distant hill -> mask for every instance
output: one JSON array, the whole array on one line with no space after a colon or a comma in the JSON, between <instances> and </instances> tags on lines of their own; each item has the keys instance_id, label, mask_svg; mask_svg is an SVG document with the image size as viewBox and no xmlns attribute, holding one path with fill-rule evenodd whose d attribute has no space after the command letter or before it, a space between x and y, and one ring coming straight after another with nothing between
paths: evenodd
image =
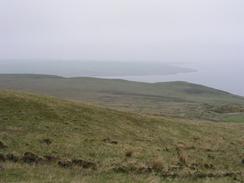
<instances>
[{"instance_id":1,"label":"distant hill","mask_svg":"<svg viewBox=\"0 0 244 183\"><path fill-rule=\"evenodd\" d=\"M51 97L43 97L21 92L4 91L0 93L0 182L56 182L60 183L71 182L128 182L169 181L175 183L185 182L189 183L207 181L211 183L218 182L232 182L236 180L243 180L243 137L244 129L242 124L213 123L196 121L165 118L151 118L131 113L105 109L99 107L55 99ZM83 79L87 81L98 81L95 79Z\"/></svg>"},{"instance_id":2,"label":"distant hill","mask_svg":"<svg viewBox=\"0 0 244 183\"><path fill-rule=\"evenodd\" d=\"M227 105L234 105L239 106L237 110L233 112L233 107L227 107L232 109L229 113L239 112L243 110L244 98L227 92L204 86L180 81L176 82L148 83L137 82L115 79L103 79L83 77L71 78L67 78L55 76L43 75L35 75L25 74L27 75L10 74L4 75L3 73L0 77L0 89L8 89L34 92L39 94L55 96L64 99L68 99L97 104L111 108L142 113L145 114L162 115L183 117L200 118L216 120L224 118L222 112L216 109L216 108L220 109ZM228 109L224 111L228 114Z\"/></svg>"}]
</instances>

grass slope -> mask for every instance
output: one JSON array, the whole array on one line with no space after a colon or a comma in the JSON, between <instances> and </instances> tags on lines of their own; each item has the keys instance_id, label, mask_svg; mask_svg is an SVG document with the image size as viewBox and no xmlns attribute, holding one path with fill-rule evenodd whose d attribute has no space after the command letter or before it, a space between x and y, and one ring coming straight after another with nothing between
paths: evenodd
<instances>
[{"instance_id":1,"label":"grass slope","mask_svg":"<svg viewBox=\"0 0 244 183\"><path fill-rule=\"evenodd\" d=\"M244 98L226 92L200 85L184 82L176 82L154 83L155 84L128 81L122 80L103 79L91 78L65 78L56 76L42 75L4 75L0 75L0 89L10 89L28 91L46 95L50 95L65 99L78 100L84 102L89 102L108 107L128 111L132 111L147 114L174 116L192 118L196 118L216 120L225 120L224 118L229 119L227 115L222 115L220 109L227 105L232 110L224 112L227 113L239 112L242 117L244 111L243 107L244 103ZM235 104L235 108L231 106Z\"/></svg>"},{"instance_id":2,"label":"grass slope","mask_svg":"<svg viewBox=\"0 0 244 183\"><path fill-rule=\"evenodd\" d=\"M243 124L212 123L195 121L155 118L150 118L130 113L117 111L55 99L50 97L42 97L26 93L3 91L0 94L0 182L100 182L208 182L239 182L243 181L244 166L242 162L244 158L244 128Z\"/></svg>"}]
</instances>

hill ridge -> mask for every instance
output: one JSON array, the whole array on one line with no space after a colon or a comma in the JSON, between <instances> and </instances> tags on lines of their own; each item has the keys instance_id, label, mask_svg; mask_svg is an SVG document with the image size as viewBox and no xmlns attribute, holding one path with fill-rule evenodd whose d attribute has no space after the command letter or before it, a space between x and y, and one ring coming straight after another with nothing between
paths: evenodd
<instances>
[{"instance_id":1,"label":"hill ridge","mask_svg":"<svg viewBox=\"0 0 244 183\"><path fill-rule=\"evenodd\" d=\"M218 113L220 111L225 108L225 113L230 113L243 111L241 106L244 106L244 97L239 96L220 90L202 85L180 81L172 82L147 83L130 81L118 79L101 79L88 77L66 78L57 76L35 75L0 75L0 89L9 89L22 91L26 91L38 94L58 97L58 98L94 104L113 109L124 111L128 111L159 116L171 116L185 118L210 119L216 121L225 120L226 116L227 115Z\"/></svg>"}]
</instances>

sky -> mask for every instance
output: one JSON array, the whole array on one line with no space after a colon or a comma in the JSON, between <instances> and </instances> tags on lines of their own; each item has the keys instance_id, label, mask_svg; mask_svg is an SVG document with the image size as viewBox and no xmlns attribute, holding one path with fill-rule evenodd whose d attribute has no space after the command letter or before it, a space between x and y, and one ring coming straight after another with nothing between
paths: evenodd
<instances>
[{"instance_id":1,"label":"sky","mask_svg":"<svg viewBox=\"0 0 244 183\"><path fill-rule=\"evenodd\" d=\"M123 61L149 61L173 63L214 63L232 65L236 64L243 65L244 51L244 0L101 0L1 0L0 3L0 60L7 59L28 59L34 62L40 62L45 59L54 60L70 60Z\"/></svg>"},{"instance_id":2,"label":"sky","mask_svg":"<svg viewBox=\"0 0 244 183\"><path fill-rule=\"evenodd\" d=\"M183 80L203 84L235 93L244 96L243 74L244 64L244 0L238 0L85 0L0 0L0 73L25 73L54 74L66 76L82 76L80 68L85 69L83 62L95 64L101 60L103 65L113 62L137 63L147 62L155 67L160 66L159 62L192 69L198 72L168 76L125 77L125 79L153 82L177 80Z\"/></svg>"}]
</instances>

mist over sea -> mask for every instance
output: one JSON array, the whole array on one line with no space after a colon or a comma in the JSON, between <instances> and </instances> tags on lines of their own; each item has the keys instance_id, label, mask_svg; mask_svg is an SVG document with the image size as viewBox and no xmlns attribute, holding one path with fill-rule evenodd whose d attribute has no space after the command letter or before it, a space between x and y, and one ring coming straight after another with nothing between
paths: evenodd
<instances>
[{"instance_id":1,"label":"mist over sea","mask_svg":"<svg viewBox=\"0 0 244 183\"><path fill-rule=\"evenodd\" d=\"M236 94L244 96L244 64L238 64L236 65L231 62L222 62L205 63L201 62L187 63L176 63L174 64L170 63L142 62L119 62L115 61L111 62L104 62L88 61L84 62L80 61L23 61L19 60L15 61L8 61L0 61L0 73L35 74L45 74L62 76L67 77L90 77L123 79L127 80L145 82L151 82L186 81L204 85L223 90Z\"/></svg>"},{"instance_id":2,"label":"mist over sea","mask_svg":"<svg viewBox=\"0 0 244 183\"><path fill-rule=\"evenodd\" d=\"M239 95L244 96L244 65L232 65L231 63L227 64L225 63L221 64L207 63L203 64L195 63L190 63L186 64L176 64L182 66L196 70L196 72L180 73L168 75L161 75L139 76L131 76L115 77L117 78L135 81L148 82L152 82L150 83L156 82L179 81L184 81L196 83L223 90ZM105 77L108 78L115 78L113 77Z\"/></svg>"}]
</instances>

